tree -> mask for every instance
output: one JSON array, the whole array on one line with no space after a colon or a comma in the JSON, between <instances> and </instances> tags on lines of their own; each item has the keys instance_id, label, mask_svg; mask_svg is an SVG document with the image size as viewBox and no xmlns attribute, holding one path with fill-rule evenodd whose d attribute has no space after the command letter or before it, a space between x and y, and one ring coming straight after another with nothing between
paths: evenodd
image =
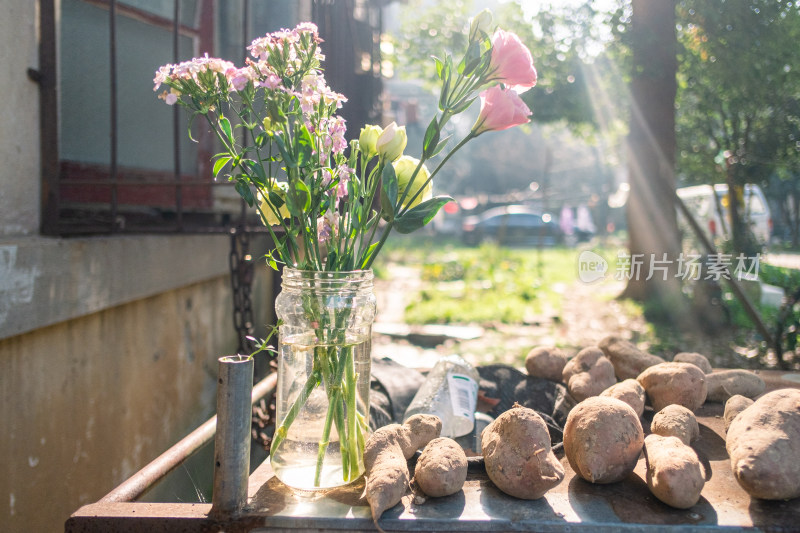
<instances>
[{"instance_id":1,"label":"tree","mask_svg":"<svg viewBox=\"0 0 800 533\"><path fill-rule=\"evenodd\" d=\"M689 182L725 182L729 185L731 213L735 215L739 197L736 193L745 183L756 182L773 192L772 196L784 200L800 187L800 175L796 170L800 164L800 69L796 68L797 46L800 35L800 8L791 2L770 0L714 1L705 0L681 0L677 8L680 64L677 125L679 148L678 169ZM749 253L746 227L742 223L740 216L732 216L732 251ZM795 216L789 216L796 242L798 229ZM795 214L787 205L786 213Z\"/></svg>"},{"instance_id":2,"label":"tree","mask_svg":"<svg viewBox=\"0 0 800 533\"><path fill-rule=\"evenodd\" d=\"M641 300L655 298L662 299L674 293L676 280L673 268L679 252L678 233L673 199L675 192L674 159L675 149L674 106L676 90L676 61L675 4L674 0L633 0L630 38L632 56L631 105L628 164L630 192L627 209L630 253L633 267L636 259L641 258L640 271L633 270L623 296ZM654 270L657 266L667 267L668 271ZM662 265L656 265L653 261L665 261ZM656 274L647 280L651 272Z\"/></svg>"},{"instance_id":3,"label":"tree","mask_svg":"<svg viewBox=\"0 0 800 533\"><path fill-rule=\"evenodd\" d=\"M596 55L602 48L597 22L605 16L587 3L576 8L556 4L533 13L524 12L518 2L494 5L494 23L517 34L530 49L540 76L535 88L521 95L533 112L532 120L538 125L553 124L551 128L521 128L477 139L472 149L439 174L437 184L451 194L504 193L528 188L531 183L549 181L547 196L556 198L550 208L560 207L560 201L576 202L607 195L609 171L597 163L597 156L584 145L597 140L592 138L600 128L619 141L622 128L610 106L619 102L622 80L607 66L608 58ZM441 56L443 49L457 49L465 38L467 19L491 2L479 1L429 2L410 0L401 11L401 25L393 34L395 71L400 78L434 82L437 78L431 56ZM557 174L559 155L564 155L572 173ZM557 161L550 179L545 153L549 149ZM595 98L598 92L614 94L616 99L612 101ZM576 136L571 139L561 131L565 126ZM609 151L603 150L596 153L607 155ZM411 128L408 141L413 143Z\"/></svg>"}]
</instances>

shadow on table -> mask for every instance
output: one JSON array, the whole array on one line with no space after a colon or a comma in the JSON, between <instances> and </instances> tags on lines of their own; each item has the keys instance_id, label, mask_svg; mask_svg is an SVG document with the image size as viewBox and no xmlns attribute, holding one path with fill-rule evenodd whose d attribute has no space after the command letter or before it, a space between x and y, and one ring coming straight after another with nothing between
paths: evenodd
<instances>
[{"instance_id":1,"label":"shadow on table","mask_svg":"<svg viewBox=\"0 0 800 533\"><path fill-rule=\"evenodd\" d=\"M525 500L512 497L502 492L489 480L487 475L482 477L480 484L480 503L482 512L492 520L492 525L497 529L505 530L500 526L504 523L519 524L527 522L544 523L551 522L566 523L565 518L554 510L546 498L541 498L537 500Z\"/></svg>"},{"instance_id":2,"label":"shadow on table","mask_svg":"<svg viewBox=\"0 0 800 533\"><path fill-rule=\"evenodd\" d=\"M582 523L618 523L658 525L716 525L718 521L717 513L706 499L701 497L698 503L689 509L675 509L663 503L650 493L646 483L639 475L632 473L619 483L603 484L592 484L577 476L571 479L568 489L568 496L571 505L580 518Z\"/></svg>"}]
</instances>

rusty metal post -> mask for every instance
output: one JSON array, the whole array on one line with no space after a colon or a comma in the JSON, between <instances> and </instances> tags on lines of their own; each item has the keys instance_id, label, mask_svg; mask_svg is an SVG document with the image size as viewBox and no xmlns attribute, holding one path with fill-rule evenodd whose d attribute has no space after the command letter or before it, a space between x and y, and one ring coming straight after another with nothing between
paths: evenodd
<instances>
[{"instance_id":1,"label":"rusty metal post","mask_svg":"<svg viewBox=\"0 0 800 533\"><path fill-rule=\"evenodd\" d=\"M250 461L251 421L251 396L253 384L254 359L247 356L236 355L219 358L219 373L217 397L217 428L215 441L213 489L211 514L224 515L232 515L241 511L246 504Z\"/></svg>"}]
</instances>

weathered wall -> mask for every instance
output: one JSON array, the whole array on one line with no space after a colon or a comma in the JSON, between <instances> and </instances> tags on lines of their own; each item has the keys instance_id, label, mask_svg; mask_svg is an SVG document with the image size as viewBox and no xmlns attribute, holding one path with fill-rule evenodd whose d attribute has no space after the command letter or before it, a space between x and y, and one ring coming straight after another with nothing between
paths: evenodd
<instances>
[{"instance_id":1,"label":"weathered wall","mask_svg":"<svg viewBox=\"0 0 800 533\"><path fill-rule=\"evenodd\" d=\"M229 240L227 236L122 236L70 239L39 237L40 193L39 86L28 78L27 70L38 68L37 1L5 0L0 25L0 113L5 127L0 128L0 391L0 532L62 532L64 520L82 504L97 500L212 415L215 405L217 358L236 349L228 265ZM260 263L252 298L258 326L271 322L271 276ZM253 244L255 258L265 251Z\"/></svg>"},{"instance_id":2,"label":"weathered wall","mask_svg":"<svg viewBox=\"0 0 800 533\"><path fill-rule=\"evenodd\" d=\"M0 340L0 419L2 426L0 441L0 503L0 531L61 531L65 518L81 505L97 500L205 420L214 411L217 357L235 351L236 341L232 326L229 278L223 275L2 340ZM254 304L263 311L270 299L270 285L265 269L259 269L262 274L254 290ZM260 316L261 324L270 319Z\"/></svg>"}]
</instances>

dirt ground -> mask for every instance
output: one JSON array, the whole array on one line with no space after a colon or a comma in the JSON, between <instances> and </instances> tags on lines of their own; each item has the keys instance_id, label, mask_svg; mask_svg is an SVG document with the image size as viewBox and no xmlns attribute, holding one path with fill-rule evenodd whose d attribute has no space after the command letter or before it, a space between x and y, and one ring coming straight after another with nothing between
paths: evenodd
<instances>
[{"instance_id":1,"label":"dirt ground","mask_svg":"<svg viewBox=\"0 0 800 533\"><path fill-rule=\"evenodd\" d=\"M607 335L615 335L628 339L643 349L670 360L677 353L683 351L699 352L707 356L715 367L740 368L764 368L763 349L759 350L756 340L751 347L727 329L712 333L703 330L687 331L665 325L655 327L644 318L640 307L616 298L624 288L623 282L608 280L596 285L576 281L573 285L555 288L562 294L560 309L550 309L521 326L498 323L471 324L454 326L405 326L403 318L405 306L418 295L423 285L416 268L394 264L388 280L377 280L375 289L379 307L373 339L373 356L389 357L407 366L418 368L430 368L439 356L458 353L474 364L503 363L521 367L528 351L537 345L559 346L571 356L584 347L594 345Z\"/></svg>"}]
</instances>

